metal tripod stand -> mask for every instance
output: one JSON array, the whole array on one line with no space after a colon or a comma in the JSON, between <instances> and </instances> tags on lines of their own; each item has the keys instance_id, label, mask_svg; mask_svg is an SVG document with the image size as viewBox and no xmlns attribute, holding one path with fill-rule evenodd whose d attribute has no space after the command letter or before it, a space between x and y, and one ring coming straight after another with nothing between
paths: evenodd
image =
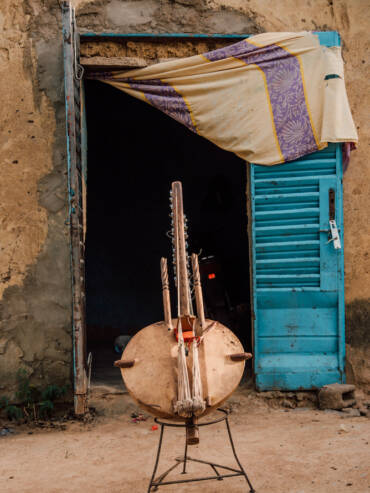
<instances>
[{"instance_id":1,"label":"metal tripod stand","mask_svg":"<svg viewBox=\"0 0 370 493\"><path fill-rule=\"evenodd\" d=\"M198 426L206 426L225 421L228 435L233 454L239 468L233 468L207 461L192 458L187 455L187 450L188 446L185 440L185 447L184 456L175 459L176 463L163 473L156 478L155 476L157 471L161 452L164 430L165 427L169 427L186 428L186 424L181 424L165 422L155 418L155 422L161 425L158 448L153 472L147 492L157 491L160 486L165 485L195 482L210 480L221 480L232 477L243 476L246 480L250 493L256 493L246 473L237 456L234 445L228 420L228 411L220 408L216 410L224 414L220 418L210 421L198 424ZM206 464L208 464L216 475L188 479L168 481L164 481L170 472L177 468L181 464L183 464L182 470L182 474L186 474L187 463L191 461ZM225 469L224 473L220 472L219 469Z\"/></svg>"}]
</instances>

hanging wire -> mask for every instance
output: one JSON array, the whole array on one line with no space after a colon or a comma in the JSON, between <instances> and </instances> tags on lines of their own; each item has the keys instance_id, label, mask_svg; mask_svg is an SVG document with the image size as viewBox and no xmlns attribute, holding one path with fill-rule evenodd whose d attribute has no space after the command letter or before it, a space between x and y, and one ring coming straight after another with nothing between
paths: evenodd
<instances>
[{"instance_id":1,"label":"hanging wire","mask_svg":"<svg viewBox=\"0 0 370 493\"><path fill-rule=\"evenodd\" d=\"M75 79L79 81L82 80L84 73L84 67L80 64L78 63L77 58L77 37L78 35L76 27L76 23L75 10L73 6L70 6L72 15L72 26L73 30L72 32L74 52L74 73Z\"/></svg>"}]
</instances>

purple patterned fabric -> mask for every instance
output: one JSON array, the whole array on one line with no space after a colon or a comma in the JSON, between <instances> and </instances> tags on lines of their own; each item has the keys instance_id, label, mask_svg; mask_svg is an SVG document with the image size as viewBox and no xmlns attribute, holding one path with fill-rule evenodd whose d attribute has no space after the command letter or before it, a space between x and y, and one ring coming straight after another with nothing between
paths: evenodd
<instances>
[{"instance_id":1,"label":"purple patterned fabric","mask_svg":"<svg viewBox=\"0 0 370 493\"><path fill-rule=\"evenodd\" d=\"M162 111L184 125L190 130L196 133L197 132L191 117L190 111L184 99L171 85L164 82L159 79L150 79L138 81L128 78L120 78L114 77L114 72L90 72L87 78L94 79L98 79L109 80L117 82L124 82L129 84L132 88L141 92L145 95L146 98L153 106Z\"/></svg>"},{"instance_id":2,"label":"purple patterned fabric","mask_svg":"<svg viewBox=\"0 0 370 493\"><path fill-rule=\"evenodd\" d=\"M109 71L96 71L98 72L89 71L86 76L84 77L88 79L92 79L101 80L101 79L106 80L113 79L114 73L115 72Z\"/></svg>"},{"instance_id":3,"label":"purple patterned fabric","mask_svg":"<svg viewBox=\"0 0 370 493\"><path fill-rule=\"evenodd\" d=\"M246 43L246 40L241 41L231 45L208 52L202 55L212 62L222 60L226 58L232 57L237 58L246 54L251 51L255 51L256 47L250 44Z\"/></svg>"},{"instance_id":4,"label":"purple patterned fabric","mask_svg":"<svg viewBox=\"0 0 370 493\"><path fill-rule=\"evenodd\" d=\"M303 83L298 59L277 45L271 45L260 48L245 41L241 41L233 45L215 50L203 55L211 62L230 57L237 58L247 64L256 64L265 74L277 137L281 151L285 161L293 160L303 155L316 151L317 147L306 104Z\"/></svg>"},{"instance_id":5,"label":"purple patterned fabric","mask_svg":"<svg viewBox=\"0 0 370 493\"><path fill-rule=\"evenodd\" d=\"M318 150L307 107L299 59L279 46L274 44L263 47L258 47L244 40L231 45L203 54L211 63L231 57L238 59L248 65L253 64L257 65L264 74L271 106L273 123L282 156L286 162ZM88 75L88 77L128 83L132 89L142 92L148 101L154 106L186 126L190 131L197 132L190 110L184 98L174 87L160 79L138 80L127 78L117 78L113 72L101 72Z\"/></svg>"},{"instance_id":6,"label":"purple patterned fabric","mask_svg":"<svg viewBox=\"0 0 370 493\"><path fill-rule=\"evenodd\" d=\"M190 111L183 97L171 85L164 82L159 79L150 79L138 81L128 78L120 78L114 77L114 72L103 72L99 73L90 73L89 78L109 80L113 82L123 82L129 84L132 89L142 92L150 103L155 107L173 118L184 125L190 130L196 133L197 132L191 117Z\"/></svg>"},{"instance_id":7,"label":"purple patterned fabric","mask_svg":"<svg viewBox=\"0 0 370 493\"><path fill-rule=\"evenodd\" d=\"M136 81L130 79L126 80L133 89L138 90L144 93L147 100L154 106L184 125L190 130L196 133L196 129L193 123L189 109L184 99L171 85L164 82L159 79L155 79Z\"/></svg>"}]
</instances>

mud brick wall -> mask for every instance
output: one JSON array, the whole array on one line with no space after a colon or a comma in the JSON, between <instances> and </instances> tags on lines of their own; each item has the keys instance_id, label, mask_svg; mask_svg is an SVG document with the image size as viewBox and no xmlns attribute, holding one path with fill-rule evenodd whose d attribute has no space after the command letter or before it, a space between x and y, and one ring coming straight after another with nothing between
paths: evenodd
<instances>
[{"instance_id":1,"label":"mud brick wall","mask_svg":"<svg viewBox=\"0 0 370 493\"><path fill-rule=\"evenodd\" d=\"M61 26L61 12L57 0L2 0L0 4L0 93L2 97L0 108L0 164L1 170L0 205L0 394L8 395L14 390L16 370L22 366L32 373L33 383L49 382L60 383L72 382L71 299L69 233L67 224L67 179ZM344 178L345 251L348 378L360 385L370 385L370 266L369 253L370 168L368 164L370 137L368 110L370 99L369 60L370 40L368 32L369 4L368 0L314 0L279 0L275 2L268 0L75 0L78 25L82 31L138 32L241 33L257 33L267 31L334 30L341 33L349 97L360 138L360 145ZM189 43L182 45L171 44L168 49L154 54L157 58L189 55L202 48ZM130 56L150 56L152 48L149 44L138 53L134 45L126 47ZM95 55L94 47L85 45L86 55Z\"/></svg>"}]
</instances>

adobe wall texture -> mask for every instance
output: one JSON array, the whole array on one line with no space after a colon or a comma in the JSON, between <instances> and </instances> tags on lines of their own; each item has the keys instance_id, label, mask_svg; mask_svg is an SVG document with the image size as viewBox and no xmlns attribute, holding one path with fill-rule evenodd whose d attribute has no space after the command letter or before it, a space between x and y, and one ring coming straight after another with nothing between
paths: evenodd
<instances>
[{"instance_id":1,"label":"adobe wall texture","mask_svg":"<svg viewBox=\"0 0 370 493\"><path fill-rule=\"evenodd\" d=\"M2 95L0 147L1 184L0 189L0 393L9 394L14 390L16 369L23 367L32 373L34 383L71 381L71 297L69 260L69 233L67 224L67 189L61 25L61 12L57 0L2 0L0 8L0 91ZM82 31L230 33L255 33L267 31L338 30L342 38L349 98L361 141L344 179L346 300L347 304L348 377L361 385L370 384L370 367L365 364L370 358L370 263L368 246L370 238L368 214L370 207L368 154L370 142L368 111L370 97L369 62L370 40L368 32L370 5L369 0L314 0L282 0L274 2L267 0L75 0L78 24ZM171 56L184 55L176 50Z\"/></svg>"}]
</instances>

